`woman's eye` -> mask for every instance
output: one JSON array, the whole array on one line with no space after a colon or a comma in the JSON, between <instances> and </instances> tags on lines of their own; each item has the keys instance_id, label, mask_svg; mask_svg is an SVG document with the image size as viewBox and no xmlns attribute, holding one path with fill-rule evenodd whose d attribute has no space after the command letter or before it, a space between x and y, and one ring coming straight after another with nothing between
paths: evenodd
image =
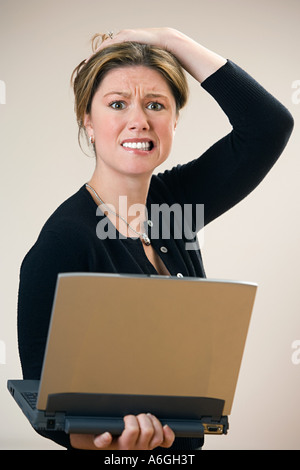
<instances>
[{"instance_id":1,"label":"woman's eye","mask_svg":"<svg viewBox=\"0 0 300 470\"><path fill-rule=\"evenodd\" d=\"M160 103L156 102L152 102L148 104L147 108L151 110L159 111L163 109L165 107Z\"/></svg>"},{"instance_id":2,"label":"woman's eye","mask_svg":"<svg viewBox=\"0 0 300 470\"><path fill-rule=\"evenodd\" d=\"M114 109L119 110L124 109L125 107L125 103L121 101L115 101L111 103L110 102L109 106Z\"/></svg>"}]
</instances>

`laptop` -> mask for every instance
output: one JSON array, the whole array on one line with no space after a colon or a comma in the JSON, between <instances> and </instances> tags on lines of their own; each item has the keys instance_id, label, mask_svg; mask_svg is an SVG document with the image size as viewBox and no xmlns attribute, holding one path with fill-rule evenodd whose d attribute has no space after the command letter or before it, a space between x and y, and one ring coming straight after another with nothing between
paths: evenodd
<instances>
[{"instance_id":1,"label":"laptop","mask_svg":"<svg viewBox=\"0 0 300 470\"><path fill-rule=\"evenodd\" d=\"M68 433L101 433L107 431L119 436L124 428L123 417L128 414L151 413L170 426L177 437L201 437L205 434L227 434L229 427L228 417L231 411L257 287L254 283L196 278L179 278L170 276L122 275L94 273L65 273L58 276L42 372L40 380L9 380L7 384L9 391L34 428L41 431L64 431Z\"/></svg>"}]
</instances>

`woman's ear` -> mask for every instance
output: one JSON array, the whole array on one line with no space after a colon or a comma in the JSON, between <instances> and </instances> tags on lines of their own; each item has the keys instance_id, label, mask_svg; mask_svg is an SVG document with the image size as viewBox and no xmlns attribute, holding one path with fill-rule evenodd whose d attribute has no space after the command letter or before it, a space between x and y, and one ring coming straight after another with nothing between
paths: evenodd
<instances>
[{"instance_id":1,"label":"woman's ear","mask_svg":"<svg viewBox=\"0 0 300 470\"><path fill-rule=\"evenodd\" d=\"M179 112L178 114L177 112L176 117L174 124L174 133L175 133L179 118Z\"/></svg>"},{"instance_id":2,"label":"woman's ear","mask_svg":"<svg viewBox=\"0 0 300 470\"><path fill-rule=\"evenodd\" d=\"M89 137L93 136L94 134L93 128L91 120L90 114L85 114L83 123L87 133Z\"/></svg>"},{"instance_id":3,"label":"woman's ear","mask_svg":"<svg viewBox=\"0 0 300 470\"><path fill-rule=\"evenodd\" d=\"M90 116L89 114L85 114L84 119L84 127L86 135L90 145L94 145L95 141L94 132Z\"/></svg>"}]
</instances>

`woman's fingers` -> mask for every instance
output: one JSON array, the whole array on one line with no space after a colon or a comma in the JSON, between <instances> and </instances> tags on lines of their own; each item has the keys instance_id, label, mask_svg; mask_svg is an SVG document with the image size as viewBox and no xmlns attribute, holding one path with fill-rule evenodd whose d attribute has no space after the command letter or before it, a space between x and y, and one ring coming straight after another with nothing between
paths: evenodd
<instances>
[{"instance_id":1,"label":"woman's fingers","mask_svg":"<svg viewBox=\"0 0 300 470\"><path fill-rule=\"evenodd\" d=\"M163 428L164 440L162 444L160 446L162 447L169 448L173 443L175 439L175 435L172 429L167 425L166 424Z\"/></svg>"},{"instance_id":2,"label":"woman's fingers","mask_svg":"<svg viewBox=\"0 0 300 470\"><path fill-rule=\"evenodd\" d=\"M136 449L143 450L151 450L157 447L170 447L174 441L175 435L169 426L162 427L161 423L153 414L147 413L149 414L140 414L137 416L124 417L125 425L125 429L130 430L130 434L126 435L122 443L128 448L133 448L128 446L132 446Z\"/></svg>"},{"instance_id":3,"label":"woman's fingers","mask_svg":"<svg viewBox=\"0 0 300 470\"><path fill-rule=\"evenodd\" d=\"M125 427L124 431L119 439L120 448L125 449L148 450L154 447L150 447L150 443L154 440L159 442L163 440L163 434L161 431L161 436L157 438L157 434L159 434L159 426L153 424L153 421L149 415L144 414L140 414L137 416L129 415L124 417ZM160 428L161 426L159 422Z\"/></svg>"},{"instance_id":4,"label":"woman's fingers","mask_svg":"<svg viewBox=\"0 0 300 470\"><path fill-rule=\"evenodd\" d=\"M139 437L137 443L137 448L149 450L159 446L162 441L163 443L163 435L162 426L160 422L155 417L148 413L149 414L141 414L137 416L138 424L139 422L140 432Z\"/></svg>"},{"instance_id":5,"label":"woman's fingers","mask_svg":"<svg viewBox=\"0 0 300 470\"><path fill-rule=\"evenodd\" d=\"M118 437L118 442L120 446L120 450L127 450L134 449L136 448L136 444L138 440L140 432L140 429L138 421L136 416L132 415L128 415L124 417L124 421L125 427L123 432L119 438Z\"/></svg>"},{"instance_id":6,"label":"woman's fingers","mask_svg":"<svg viewBox=\"0 0 300 470\"><path fill-rule=\"evenodd\" d=\"M124 422L125 426L123 432L119 437L113 438L111 434L107 432L97 436L93 439L93 443L96 448L100 450L108 449L109 450L151 450L157 447L170 447L175 439L175 435L169 426L162 426L161 422L156 417L151 414L144 414L142 413L137 416L131 415L124 416Z\"/></svg>"},{"instance_id":7,"label":"woman's fingers","mask_svg":"<svg viewBox=\"0 0 300 470\"><path fill-rule=\"evenodd\" d=\"M87 62L98 52L104 48L113 44L120 43L128 41L137 42L145 44L149 44L158 46L167 49L168 40L171 35L173 30L170 28L163 27L165 28L150 28L130 29L122 30L116 33L110 33L98 35L102 42L94 51L94 53L85 61Z\"/></svg>"},{"instance_id":8,"label":"woman's fingers","mask_svg":"<svg viewBox=\"0 0 300 470\"><path fill-rule=\"evenodd\" d=\"M107 449L111 444L113 440L112 435L108 432L106 432L102 434L95 437L93 443L94 441L94 445L99 449Z\"/></svg>"},{"instance_id":9,"label":"woman's fingers","mask_svg":"<svg viewBox=\"0 0 300 470\"><path fill-rule=\"evenodd\" d=\"M154 432L151 439L149 443L149 448L150 450L162 445L161 444L164 442L164 435L163 428L160 421L153 415L149 413L147 414L148 418L152 421L152 424Z\"/></svg>"}]
</instances>

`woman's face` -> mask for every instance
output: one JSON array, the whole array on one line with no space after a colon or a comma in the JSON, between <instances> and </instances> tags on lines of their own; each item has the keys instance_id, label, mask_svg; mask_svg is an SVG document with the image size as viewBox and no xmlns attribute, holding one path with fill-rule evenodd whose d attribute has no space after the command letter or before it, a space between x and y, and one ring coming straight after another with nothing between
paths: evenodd
<instances>
[{"instance_id":1,"label":"woman's face","mask_svg":"<svg viewBox=\"0 0 300 470\"><path fill-rule=\"evenodd\" d=\"M94 136L97 159L97 166L103 169L116 171L125 175L150 175L156 167L166 160L171 150L177 119L176 104L171 89L161 74L155 70L144 66L130 66L113 69L106 74L94 96L92 102L90 114L85 116L85 126L89 136Z\"/></svg>"}]
</instances>

